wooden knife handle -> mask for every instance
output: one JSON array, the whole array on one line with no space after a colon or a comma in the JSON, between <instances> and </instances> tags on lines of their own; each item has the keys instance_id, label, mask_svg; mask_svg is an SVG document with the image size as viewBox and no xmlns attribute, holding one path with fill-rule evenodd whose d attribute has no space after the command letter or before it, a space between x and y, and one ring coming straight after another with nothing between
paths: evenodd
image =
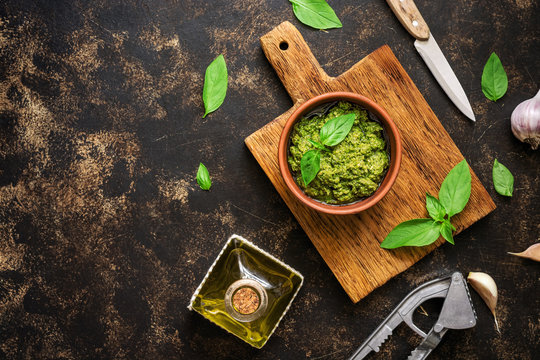
<instances>
[{"instance_id":1,"label":"wooden knife handle","mask_svg":"<svg viewBox=\"0 0 540 360\"><path fill-rule=\"evenodd\" d=\"M419 40L428 40L430 32L429 28L418 10L413 0L386 0L392 10L406 30L414 37Z\"/></svg>"},{"instance_id":2,"label":"wooden knife handle","mask_svg":"<svg viewBox=\"0 0 540 360\"><path fill-rule=\"evenodd\" d=\"M262 48L268 60L276 72L284 86L294 102L302 102L322 93L332 91L328 83L332 80L324 71L319 64L305 41L300 33L290 22L286 21L281 24L265 35L260 40Z\"/></svg>"}]
</instances>

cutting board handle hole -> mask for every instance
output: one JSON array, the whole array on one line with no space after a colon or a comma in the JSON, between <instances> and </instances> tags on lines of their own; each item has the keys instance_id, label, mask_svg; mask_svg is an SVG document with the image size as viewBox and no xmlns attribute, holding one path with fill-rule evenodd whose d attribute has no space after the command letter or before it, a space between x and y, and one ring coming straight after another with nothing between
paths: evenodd
<instances>
[{"instance_id":1,"label":"cutting board handle hole","mask_svg":"<svg viewBox=\"0 0 540 360\"><path fill-rule=\"evenodd\" d=\"M279 48L284 51L288 49L289 45L286 41L282 41L281 43L280 41Z\"/></svg>"}]
</instances>

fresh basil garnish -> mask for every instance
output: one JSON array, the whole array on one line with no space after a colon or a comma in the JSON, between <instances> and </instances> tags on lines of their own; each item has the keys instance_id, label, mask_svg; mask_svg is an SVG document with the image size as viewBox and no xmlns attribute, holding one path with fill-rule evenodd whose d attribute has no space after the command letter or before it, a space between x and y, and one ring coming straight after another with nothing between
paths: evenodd
<instances>
[{"instance_id":1,"label":"fresh basil garnish","mask_svg":"<svg viewBox=\"0 0 540 360\"><path fill-rule=\"evenodd\" d=\"M453 236L452 234L453 226L450 222L449 220L444 220L441 227L440 232L444 239L449 242L449 243L454 244Z\"/></svg>"},{"instance_id":2,"label":"fresh basil garnish","mask_svg":"<svg viewBox=\"0 0 540 360\"><path fill-rule=\"evenodd\" d=\"M500 195L512 197L513 193L514 178L512 174L503 164L499 163L495 158L492 171L493 182L495 189Z\"/></svg>"},{"instance_id":3,"label":"fresh basil garnish","mask_svg":"<svg viewBox=\"0 0 540 360\"><path fill-rule=\"evenodd\" d=\"M310 139L308 139L308 143L309 142L317 148L321 150L328 151L330 150L324 146L324 145Z\"/></svg>"},{"instance_id":4,"label":"fresh basil garnish","mask_svg":"<svg viewBox=\"0 0 540 360\"><path fill-rule=\"evenodd\" d=\"M350 131L354 123L355 117L354 113L344 115L331 119L325 123L322 127L320 131L320 140L323 145L334 146L338 144L343 141Z\"/></svg>"},{"instance_id":5,"label":"fresh basil garnish","mask_svg":"<svg viewBox=\"0 0 540 360\"><path fill-rule=\"evenodd\" d=\"M336 15L334 11L325 0L288 0L292 3L293 11L298 20L307 25L317 29L341 28L342 24Z\"/></svg>"},{"instance_id":6,"label":"fresh basil garnish","mask_svg":"<svg viewBox=\"0 0 540 360\"><path fill-rule=\"evenodd\" d=\"M423 246L428 245L436 241L439 237L442 224L432 219L415 219L406 221L398 225L389 233L380 246L386 249L391 249L403 246Z\"/></svg>"},{"instance_id":7,"label":"fresh basil garnish","mask_svg":"<svg viewBox=\"0 0 540 360\"><path fill-rule=\"evenodd\" d=\"M320 150L327 151L331 151L324 145L331 146L337 145L342 141L343 141L350 131L354 123L356 115L353 113L332 118L323 125L319 133L321 144L308 138L308 140L316 149L307 151L302 157L300 163L302 179L306 187L315 177L320 169L320 159L321 155Z\"/></svg>"},{"instance_id":8,"label":"fresh basil garnish","mask_svg":"<svg viewBox=\"0 0 540 360\"><path fill-rule=\"evenodd\" d=\"M202 95L205 108L205 112L203 118L208 114L218 109L224 101L226 95L228 83L228 73L224 57L221 53L217 58L213 60L206 70L203 91L203 95Z\"/></svg>"},{"instance_id":9,"label":"fresh basil garnish","mask_svg":"<svg viewBox=\"0 0 540 360\"><path fill-rule=\"evenodd\" d=\"M445 209L438 199L434 197L428 193L426 193L426 208L431 218L438 221L443 221L446 214L446 210Z\"/></svg>"},{"instance_id":10,"label":"fresh basil garnish","mask_svg":"<svg viewBox=\"0 0 540 360\"><path fill-rule=\"evenodd\" d=\"M209 173L206 167L201 163L200 162L196 177L197 182L201 188L201 189L205 190L209 190L211 186L211 181Z\"/></svg>"},{"instance_id":11,"label":"fresh basil garnish","mask_svg":"<svg viewBox=\"0 0 540 360\"><path fill-rule=\"evenodd\" d=\"M449 219L454 215L462 211L466 205L470 197L471 187L471 176L468 164L463 160L454 167L448 174L441 185L439 193L439 200L427 193L426 194L426 207L432 219L415 219L403 222L395 227L386 237L380 246L387 249L391 249L403 246L425 246L435 242L441 234L444 239L454 245L453 233L456 229Z\"/></svg>"},{"instance_id":12,"label":"fresh basil garnish","mask_svg":"<svg viewBox=\"0 0 540 360\"><path fill-rule=\"evenodd\" d=\"M496 101L502 97L506 93L508 86L508 80L507 75L498 56L493 52L484 67L481 82L482 90L485 96L492 101Z\"/></svg>"},{"instance_id":13,"label":"fresh basil garnish","mask_svg":"<svg viewBox=\"0 0 540 360\"><path fill-rule=\"evenodd\" d=\"M449 217L453 216L463 210L469 199L471 191L471 177L468 164L464 159L454 167L448 174L441 185L439 193L439 200L446 210Z\"/></svg>"},{"instance_id":14,"label":"fresh basil garnish","mask_svg":"<svg viewBox=\"0 0 540 360\"><path fill-rule=\"evenodd\" d=\"M320 157L321 155L319 150L310 150L305 153L301 159L301 174L303 182L307 186L316 176L320 169Z\"/></svg>"}]
</instances>

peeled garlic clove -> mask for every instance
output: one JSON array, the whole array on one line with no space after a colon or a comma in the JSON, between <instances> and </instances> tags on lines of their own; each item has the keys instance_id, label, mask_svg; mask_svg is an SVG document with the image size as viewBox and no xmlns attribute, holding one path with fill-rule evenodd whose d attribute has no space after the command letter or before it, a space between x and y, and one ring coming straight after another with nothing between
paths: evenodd
<instances>
[{"instance_id":1,"label":"peeled garlic clove","mask_svg":"<svg viewBox=\"0 0 540 360\"><path fill-rule=\"evenodd\" d=\"M540 144L540 90L535 97L524 101L517 106L512 113L511 118L511 129L516 138L523 142L530 144L533 150L536 150Z\"/></svg>"},{"instance_id":2,"label":"peeled garlic clove","mask_svg":"<svg viewBox=\"0 0 540 360\"><path fill-rule=\"evenodd\" d=\"M532 245L524 251L519 253L508 252L508 255L509 254L524 258L529 259L540 262L540 243L538 243Z\"/></svg>"},{"instance_id":3,"label":"peeled garlic clove","mask_svg":"<svg viewBox=\"0 0 540 360\"><path fill-rule=\"evenodd\" d=\"M500 333L495 310L497 303L498 296L496 283L491 276L485 273L481 272L470 272L467 278L468 281L473 288L481 297L483 299L493 315L497 331Z\"/></svg>"}]
</instances>

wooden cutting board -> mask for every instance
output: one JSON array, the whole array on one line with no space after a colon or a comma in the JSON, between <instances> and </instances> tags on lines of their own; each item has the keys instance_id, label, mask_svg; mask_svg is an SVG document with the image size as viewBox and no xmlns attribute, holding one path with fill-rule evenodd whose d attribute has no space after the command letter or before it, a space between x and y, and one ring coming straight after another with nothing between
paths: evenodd
<instances>
[{"instance_id":1,"label":"wooden cutting board","mask_svg":"<svg viewBox=\"0 0 540 360\"><path fill-rule=\"evenodd\" d=\"M428 216L425 206L426 191L436 196L440 185L448 172L464 158L429 106L388 46L383 46L363 59L342 75L334 78L327 75L320 66L297 29L288 22L284 22L261 38L261 44L266 56L278 75L294 103L292 108L248 137L245 142L248 147L353 302L358 301L399 273L405 270L442 243L442 239L430 246L418 248L411 247L388 250L380 248L380 244L391 229L401 222L409 219ZM285 184L280 174L278 163L278 144L282 128L290 115L301 103L317 95L332 91L350 91L367 96L383 107L394 121L402 136L403 152L401 168L395 183L387 195L375 206L357 215L342 216L328 215L310 209L296 200ZM453 218L457 234L495 209L495 204L472 170L472 190L470 200L464 211ZM461 246L459 237L455 246Z\"/></svg>"}]
</instances>

